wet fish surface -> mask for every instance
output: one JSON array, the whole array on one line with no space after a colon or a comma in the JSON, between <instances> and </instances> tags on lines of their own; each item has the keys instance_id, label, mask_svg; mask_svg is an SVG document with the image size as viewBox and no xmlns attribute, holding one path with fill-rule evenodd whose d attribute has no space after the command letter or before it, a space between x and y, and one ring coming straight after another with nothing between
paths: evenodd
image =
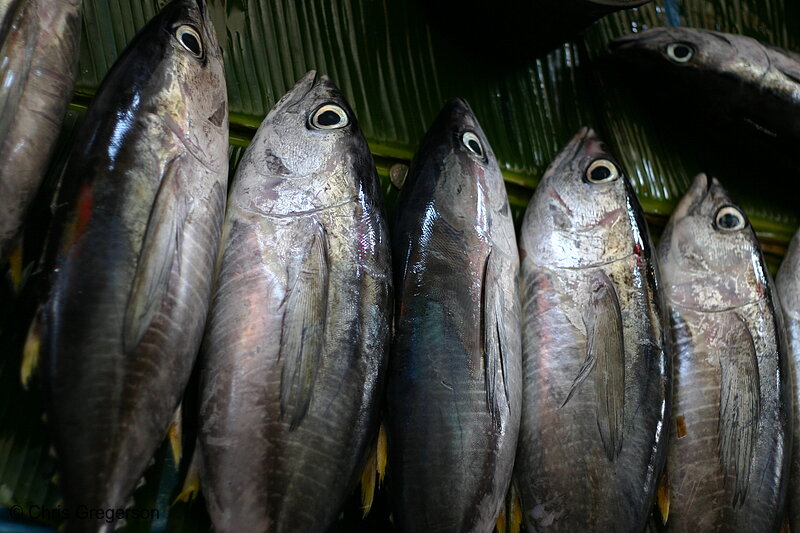
<instances>
[{"instance_id":1,"label":"wet fish surface","mask_svg":"<svg viewBox=\"0 0 800 533\"><path fill-rule=\"evenodd\" d=\"M520 238L523 357L523 409L515 475L523 506L525 523L528 531L643 531L649 518L657 481L666 457L666 423L669 417L671 368L663 332L665 314L656 258L642 209L624 172L594 131L584 128L570 141L547 170L526 211Z\"/></svg>"},{"instance_id":2,"label":"wet fish surface","mask_svg":"<svg viewBox=\"0 0 800 533\"><path fill-rule=\"evenodd\" d=\"M201 362L200 440L203 466L202 487L216 532L269 532L326 531L337 517L366 460L368 446L377 433L390 338L392 285L388 230L376 168L354 114L337 87L328 78L309 71L269 112L242 160L232 186L224 228L222 251Z\"/></svg>"},{"instance_id":3,"label":"wet fish surface","mask_svg":"<svg viewBox=\"0 0 800 533\"><path fill-rule=\"evenodd\" d=\"M57 139L77 75L81 20L81 0L0 0L0 264L6 259L14 239L19 233L26 211L42 180Z\"/></svg>"},{"instance_id":4,"label":"wet fish surface","mask_svg":"<svg viewBox=\"0 0 800 533\"><path fill-rule=\"evenodd\" d=\"M125 508L136 484L163 438L186 386L200 344L210 296L212 273L220 235L227 184L228 152L227 98L221 54L204 0L174 0L139 32L107 75L92 102L74 142L55 203L54 224L46 255L52 287L40 315L46 409L59 461L60 481L66 507ZM67 523L67 531L107 531L115 524L78 518Z\"/></svg>"},{"instance_id":5,"label":"wet fish surface","mask_svg":"<svg viewBox=\"0 0 800 533\"><path fill-rule=\"evenodd\" d=\"M670 341L674 350L674 396L667 467L670 487L670 511L667 530L679 532L708 531L731 532L778 531L782 525L791 445L791 395L787 356L782 342L781 317L775 300L772 282L755 235L743 211L735 205L719 182L700 174L672 213L658 248L670 314Z\"/></svg>"},{"instance_id":6,"label":"wet fish surface","mask_svg":"<svg viewBox=\"0 0 800 533\"><path fill-rule=\"evenodd\" d=\"M800 232L797 232L791 242L776 277L776 287L780 302L784 321L785 341L787 352L788 364L792 374L792 396L793 400L792 421L793 434L789 485L787 502L788 508L790 529L794 531L800 531L800 373L800 305Z\"/></svg>"},{"instance_id":7,"label":"wet fish surface","mask_svg":"<svg viewBox=\"0 0 800 533\"><path fill-rule=\"evenodd\" d=\"M493 529L510 483L519 422L520 404L520 311L517 291L518 257L514 228L503 179L492 151L472 111L462 99L449 100L420 144L398 201L392 247L397 292L396 325L388 385L389 484L393 502L395 524L403 532L489 532Z\"/></svg>"},{"instance_id":8,"label":"wet fish surface","mask_svg":"<svg viewBox=\"0 0 800 533\"><path fill-rule=\"evenodd\" d=\"M800 55L745 36L694 28L655 28L621 37L610 43L613 54L645 70L659 73L669 87L690 92L690 100L702 99L702 104L718 117L730 123L759 131L774 139L795 145L800 139Z\"/></svg>"}]
</instances>

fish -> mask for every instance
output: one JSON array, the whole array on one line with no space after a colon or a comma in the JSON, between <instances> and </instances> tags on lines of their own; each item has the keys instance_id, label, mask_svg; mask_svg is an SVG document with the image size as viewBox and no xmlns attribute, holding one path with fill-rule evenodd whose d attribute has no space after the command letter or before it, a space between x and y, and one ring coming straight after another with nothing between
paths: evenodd
<instances>
[{"instance_id":1,"label":"fish","mask_svg":"<svg viewBox=\"0 0 800 533\"><path fill-rule=\"evenodd\" d=\"M81 25L81 0L2 0L0 4L0 263L5 262L20 231L27 210L42 181L57 140L78 73L78 59Z\"/></svg>"},{"instance_id":2,"label":"fish","mask_svg":"<svg viewBox=\"0 0 800 533\"><path fill-rule=\"evenodd\" d=\"M123 509L165 434L187 385L201 341L211 292L211 280L221 233L228 174L228 108L222 56L205 0L175 0L169 3L140 31L110 69L92 101L76 136L53 204L54 214L42 270L50 285L31 331L39 330L45 407L57 457L65 508L70 515L66 531L110 531L115 525L104 520L80 519L80 508Z\"/></svg>"},{"instance_id":3,"label":"fish","mask_svg":"<svg viewBox=\"0 0 800 533\"><path fill-rule=\"evenodd\" d=\"M342 93L328 77L311 70L277 102L263 121L241 161L231 187L209 321L201 357L199 424L202 488L214 529L219 532L260 531L274 532L325 531L334 523L348 495L353 491L378 432L390 342L393 298L389 233L377 171L355 115Z\"/></svg>"},{"instance_id":4,"label":"fish","mask_svg":"<svg viewBox=\"0 0 800 533\"><path fill-rule=\"evenodd\" d=\"M544 174L525 212L520 237L523 364L523 408L515 475L528 531L644 531L666 455L666 431L671 401L671 360L664 336L666 316L658 263L642 208L624 170L594 131L583 127L561 151Z\"/></svg>"},{"instance_id":5,"label":"fish","mask_svg":"<svg viewBox=\"0 0 800 533\"><path fill-rule=\"evenodd\" d=\"M610 47L614 56L644 71L657 73L671 90L678 89L691 94L691 101L701 100L707 112L733 125L742 127L749 132L756 132L778 142L789 143L793 146L800 140L800 55L746 36L695 28L670 28L651 29L612 40Z\"/></svg>"},{"instance_id":6,"label":"fish","mask_svg":"<svg viewBox=\"0 0 800 533\"><path fill-rule=\"evenodd\" d=\"M716 179L700 173L675 208L661 238L658 249L669 313L669 339L674 352L674 392L667 465L670 493L668 531L778 531L782 523L790 460L792 403L787 355L783 342L782 320L770 275L755 234L745 214Z\"/></svg>"},{"instance_id":7,"label":"fish","mask_svg":"<svg viewBox=\"0 0 800 533\"><path fill-rule=\"evenodd\" d=\"M786 254L778 270L775 281L778 298L783 318L788 364L791 373L793 406L792 413L792 447L790 463L788 496L787 502L790 530L800 531L800 373L800 314L800 232L797 232L790 243Z\"/></svg>"},{"instance_id":8,"label":"fish","mask_svg":"<svg viewBox=\"0 0 800 533\"><path fill-rule=\"evenodd\" d=\"M517 291L518 259L515 232L504 182L492 150L472 110L463 99L449 99L428 130L415 155L397 203L392 245L396 289L395 332L387 388L387 424L389 456L387 482L392 497L394 522L400 532L464 532L487 533L493 531L510 484L520 416L520 309Z\"/></svg>"}]
</instances>

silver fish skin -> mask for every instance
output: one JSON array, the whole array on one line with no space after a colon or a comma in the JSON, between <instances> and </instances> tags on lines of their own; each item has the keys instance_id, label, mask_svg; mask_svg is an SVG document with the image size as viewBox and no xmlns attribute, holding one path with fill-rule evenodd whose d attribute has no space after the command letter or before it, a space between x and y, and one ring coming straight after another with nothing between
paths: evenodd
<instances>
[{"instance_id":1,"label":"silver fish skin","mask_svg":"<svg viewBox=\"0 0 800 533\"><path fill-rule=\"evenodd\" d=\"M345 500L354 487L378 427L391 331L392 285L388 230L376 168L353 112L337 87L327 78L310 71L270 110L238 167L230 195L214 296L201 361L200 441L203 465L202 484L212 522L217 532L268 532L326 531L336 519Z\"/></svg>"},{"instance_id":2,"label":"silver fish skin","mask_svg":"<svg viewBox=\"0 0 800 533\"><path fill-rule=\"evenodd\" d=\"M654 28L646 31L621 37L610 43L613 54L644 69L661 72L675 87L682 86L691 91L694 98L704 98L729 121L745 123L780 140L795 143L800 139L800 55L745 36L693 28Z\"/></svg>"},{"instance_id":3,"label":"silver fish skin","mask_svg":"<svg viewBox=\"0 0 800 533\"><path fill-rule=\"evenodd\" d=\"M800 231L793 238L775 279L777 292L781 304L782 314L784 321L785 341L787 350L788 363L792 376L792 396L793 400L792 419L792 446L787 505L788 509L790 530L800 531L800 373L800 314Z\"/></svg>"},{"instance_id":4,"label":"silver fish skin","mask_svg":"<svg viewBox=\"0 0 800 533\"><path fill-rule=\"evenodd\" d=\"M15 238L19 233L26 212L43 178L61 128L77 75L81 20L81 0L0 0L0 264L6 258Z\"/></svg>"},{"instance_id":5,"label":"silver fish skin","mask_svg":"<svg viewBox=\"0 0 800 533\"><path fill-rule=\"evenodd\" d=\"M46 408L59 461L60 478L65 504L75 519L67 523L67 531L109 531L115 524L76 517L76 506L104 509L125 507L136 484L163 438L180 400L199 349L210 298L212 274L220 237L227 183L228 155L227 97L221 53L204 0L175 0L169 4L137 34L107 75L89 107L82 126L76 136L55 202L54 222L46 255L52 286L41 311L43 377Z\"/></svg>"},{"instance_id":6,"label":"silver fish skin","mask_svg":"<svg viewBox=\"0 0 800 533\"><path fill-rule=\"evenodd\" d=\"M396 325L388 383L387 416L390 491L392 495L394 523L401 532L492 532L511 480L520 413L520 311L517 291L518 257L514 228L503 179L488 141L467 103L455 98L445 105L423 140L411 166L398 203L393 239L393 251L397 290Z\"/></svg>"},{"instance_id":7,"label":"silver fish skin","mask_svg":"<svg viewBox=\"0 0 800 533\"><path fill-rule=\"evenodd\" d=\"M658 247L670 317L669 339L674 351L674 395L667 466L670 489L670 509L667 530L679 532L709 531L728 532L778 531L783 521L791 442L791 395L787 356L783 345L781 315L774 296L773 285L755 235L743 212L738 208L718 181L699 174L672 214Z\"/></svg>"},{"instance_id":8,"label":"silver fish skin","mask_svg":"<svg viewBox=\"0 0 800 533\"><path fill-rule=\"evenodd\" d=\"M642 532L648 520L655 490L666 455L666 424L669 415L671 388L671 363L664 339L665 312L657 262L644 216L634 191L618 163L592 130L584 128L570 141L547 170L528 207L521 229L520 251L521 265L520 285L523 313L523 408L515 475L528 531L595 531Z\"/></svg>"}]
</instances>

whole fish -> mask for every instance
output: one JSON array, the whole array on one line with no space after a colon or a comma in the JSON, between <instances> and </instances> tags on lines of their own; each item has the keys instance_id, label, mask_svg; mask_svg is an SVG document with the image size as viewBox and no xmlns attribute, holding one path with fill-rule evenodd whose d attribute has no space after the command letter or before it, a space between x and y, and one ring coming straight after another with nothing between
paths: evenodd
<instances>
[{"instance_id":1,"label":"whole fish","mask_svg":"<svg viewBox=\"0 0 800 533\"><path fill-rule=\"evenodd\" d=\"M41 182L57 139L77 75L81 17L81 0L0 0L0 264L4 261L20 229L27 209Z\"/></svg>"},{"instance_id":2,"label":"whole fish","mask_svg":"<svg viewBox=\"0 0 800 533\"><path fill-rule=\"evenodd\" d=\"M65 503L74 521L68 522L67 531L107 531L114 524L77 517L76 506L105 509L125 507L133 490L164 436L181 398L199 348L210 297L212 273L220 235L226 190L228 159L227 98L221 53L204 0L174 0L142 29L112 67L90 105L71 152L54 206L56 210L48 254L52 287L40 314L46 408L59 461L60 481Z\"/></svg>"},{"instance_id":3,"label":"whole fish","mask_svg":"<svg viewBox=\"0 0 800 533\"><path fill-rule=\"evenodd\" d=\"M264 532L326 531L336 519L367 458L368 447L377 433L391 328L391 267L387 225L376 168L353 111L329 78L309 71L269 112L243 158L233 182L224 228L222 251L201 363L200 441L202 453L202 486L216 532Z\"/></svg>"},{"instance_id":4,"label":"whole fish","mask_svg":"<svg viewBox=\"0 0 800 533\"><path fill-rule=\"evenodd\" d=\"M620 166L592 130L584 128L570 141L547 170L525 213L520 244L523 321L523 411L515 475L523 506L525 524L530 531L643 531L648 520L657 482L666 456L666 427L670 403L670 360L663 337L664 308L657 264L644 216L634 191Z\"/></svg>"},{"instance_id":5,"label":"whole fish","mask_svg":"<svg viewBox=\"0 0 800 533\"><path fill-rule=\"evenodd\" d=\"M800 232L797 232L791 242L789 248L776 276L776 285L784 320L785 344L787 349L788 363L792 376L792 396L793 400L792 421L793 434L791 459L789 475L788 506L790 530L800 531L800 373L800 315Z\"/></svg>"},{"instance_id":6,"label":"whole fish","mask_svg":"<svg viewBox=\"0 0 800 533\"><path fill-rule=\"evenodd\" d=\"M781 525L787 484L791 439L791 396L786 353L783 348L780 315L774 300L772 283L755 235L742 210L734 204L718 181L700 174L675 208L658 247L670 316L670 341L674 351L674 395L667 466L670 489L670 511L667 525L670 532L719 531L731 532L778 531Z\"/></svg>"},{"instance_id":7,"label":"whole fish","mask_svg":"<svg viewBox=\"0 0 800 533\"><path fill-rule=\"evenodd\" d=\"M749 37L694 28L656 28L621 37L611 42L612 53L646 70L658 72L668 83L669 87L689 91L693 100L701 99L719 117L734 124L743 124L793 145L800 141L800 55L758 41Z\"/></svg>"},{"instance_id":8,"label":"whole fish","mask_svg":"<svg viewBox=\"0 0 800 533\"><path fill-rule=\"evenodd\" d=\"M520 363L519 302L517 292L518 258L514 228L504 183L494 155L472 111L462 99L452 99L445 105L420 145L399 198L393 238L393 258L398 290L395 333L388 385L388 419L390 491L394 500L394 522L402 532L492 532L510 483L519 423L521 382Z\"/></svg>"}]
</instances>

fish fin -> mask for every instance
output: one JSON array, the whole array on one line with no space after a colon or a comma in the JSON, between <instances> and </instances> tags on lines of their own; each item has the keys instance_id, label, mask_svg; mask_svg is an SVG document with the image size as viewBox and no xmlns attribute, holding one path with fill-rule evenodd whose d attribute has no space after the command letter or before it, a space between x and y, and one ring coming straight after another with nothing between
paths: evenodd
<instances>
[{"instance_id":1,"label":"fish fin","mask_svg":"<svg viewBox=\"0 0 800 533\"><path fill-rule=\"evenodd\" d=\"M23 357L20 372L20 377L23 389L27 390L33 375L37 371L40 361L42 332L41 331L41 309L35 315L28 331L23 351Z\"/></svg>"},{"instance_id":2,"label":"fish fin","mask_svg":"<svg viewBox=\"0 0 800 533\"><path fill-rule=\"evenodd\" d=\"M173 506L180 502L188 503L196 498L200 491L201 485L199 470L200 452L199 446L195 446L195 450L193 456L185 476L181 492L177 496L172 503Z\"/></svg>"},{"instance_id":3,"label":"fish fin","mask_svg":"<svg viewBox=\"0 0 800 533\"><path fill-rule=\"evenodd\" d=\"M662 523L662 525L666 525L668 520L670 507L670 490L667 470L665 469L660 478L657 488L657 503Z\"/></svg>"},{"instance_id":4,"label":"fish fin","mask_svg":"<svg viewBox=\"0 0 800 533\"><path fill-rule=\"evenodd\" d=\"M175 467L178 468L182 457L182 404L179 405L174 414L173 419L170 424L168 430L168 437L172 454Z\"/></svg>"},{"instance_id":5,"label":"fish fin","mask_svg":"<svg viewBox=\"0 0 800 533\"><path fill-rule=\"evenodd\" d=\"M23 265L23 256L22 239L21 237L10 253L8 260L8 275L11 282L12 288L15 294L19 293L25 279Z\"/></svg>"},{"instance_id":6,"label":"fish fin","mask_svg":"<svg viewBox=\"0 0 800 533\"><path fill-rule=\"evenodd\" d=\"M169 288L170 276L173 265L180 252L183 225L188 215L189 202L181 193L181 178L178 172L179 166L177 158L168 163L161 181L149 218L129 296L125 314L123 334L123 344L125 351L129 353L136 348L153 321Z\"/></svg>"},{"instance_id":7,"label":"fish fin","mask_svg":"<svg viewBox=\"0 0 800 533\"><path fill-rule=\"evenodd\" d=\"M510 501L509 524L509 533L520 533L523 520L523 515L521 502L518 490L514 481L512 480L510 491Z\"/></svg>"},{"instance_id":8,"label":"fish fin","mask_svg":"<svg viewBox=\"0 0 800 533\"><path fill-rule=\"evenodd\" d=\"M607 458L612 462L619 454L622 447L624 416L624 348L622 317L618 297L613 283L605 273L599 270L592 281L589 304L583 317L587 334L587 362L594 361L594 380L597 399L597 424Z\"/></svg>"},{"instance_id":9,"label":"fish fin","mask_svg":"<svg viewBox=\"0 0 800 533\"><path fill-rule=\"evenodd\" d=\"M377 461L378 487L381 487L384 481L388 457L388 442L387 431L384 423L381 423L378 434L377 453Z\"/></svg>"},{"instance_id":10,"label":"fish fin","mask_svg":"<svg viewBox=\"0 0 800 533\"><path fill-rule=\"evenodd\" d=\"M499 293L500 285L497 279L496 267L492 258L491 249L485 260L482 279L480 329L487 405L496 424L500 424L501 412L501 402L504 402L507 410L510 402L506 374L507 341L504 334L504 330L501 326L500 311L502 307L502 298Z\"/></svg>"},{"instance_id":11,"label":"fish fin","mask_svg":"<svg viewBox=\"0 0 800 533\"><path fill-rule=\"evenodd\" d=\"M732 503L734 508L741 506L746 498L752 459L754 451L760 408L760 387L757 355L753 339L748 327L738 315L734 315L737 319L734 333L738 338L730 344L731 352L720 358L721 374L719 443L720 449L720 458L727 476L733 476L734 490Z\"/></svg>"},{"instance_id":12,"label":"fish fin","mask_svg":"<svg viewBox=\"0 0 800 533\"><path fill-rule=\"evenodd\" d=\"M290 414L291 427L296 428L304 417L310 404L313 385L322 356L324 331L327 312L328 288L327 242L324 230L319 221L313 220L314 225L308 246L297 264L290 268L287 293L285 298L279 357L282 364L280 397L282 418Z\"/></svg>"},{"instance_id":13,"label":"fish fin","mask_svg":"<svg viewBox=\"0 0 800 533\"><path fill-rule=\"evenodd\" d=\"M500 509L500 513L497 519L495 527L497 533L507 533L506 507L504 504Z\"/></svg>"},{"instance_id":14,"label":"fish fin","mask_svg":"<svg viewBox=\"0 0 800 533\"><path fill-rule=\"evenodd\" d=\"M363 517L366 517L369 513L374 500L374 495L376 487L377 477L377 446L373 448L362 472L360 480L361 488L361 501L363 513Z\"/></svg>"}]
</instances>

